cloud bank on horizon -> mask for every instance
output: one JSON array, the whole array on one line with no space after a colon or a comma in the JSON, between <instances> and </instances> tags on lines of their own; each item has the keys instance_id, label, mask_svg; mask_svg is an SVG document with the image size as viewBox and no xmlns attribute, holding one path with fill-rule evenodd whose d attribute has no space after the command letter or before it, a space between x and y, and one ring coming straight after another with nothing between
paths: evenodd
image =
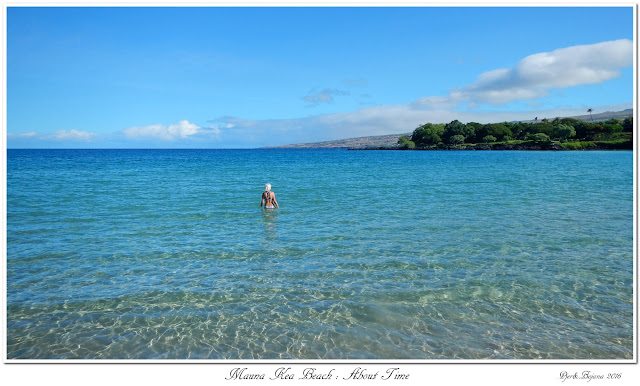
<instances>
[{"instance_id":1,"label":"cloud bank on horizon","mask_svg":"<svg viewBox=\"0 0 640 386\"><path fill-rule=\"evenodd\" d=\"M628 38L585 45L578 45L530 55L522 59L513 67L496 69L479 74L475 82L464 87L451 89L447 95L426 96L404 104L372 106L351 111L288 119L273 119L261 120L238 117L222 117L201 126L186 119L174 123L127 127L108 135L77 129L63 130L52 133L8 133L9 146L52 146L77 143L79 147L214 147L256 147L408 132L424 122L448 122L455 119L465 122L474 121L482 123L532 119L531 115L553 117L585 114L587 108L623 109L632 107L632 103L608 106L571 106L537 110L515 110L502 108L514 102L535 102L555 91L573 87L601 84L619 77L622 70L633 65L633 43ZM331 103L335 97L349 95L349 91L327 88L309 91L302 99L312 105ZM367 85L365 79L343 81L354 86Z\"/></svg>"},{"instance_id":2,"label":"cloud bank on horizon","mask_svg":"<svg viewBox=\"0 0 640 386\"><path fill-rule=\"evenodd\" d=\"M621 69L631 66L633 62L633 45L630 40L623 39L589 45L579 45L531 55L523 59L515 67L490 71L480 74L475 83L464 88L452 91L447 97L433 97L421 98L416 104L431 107L441 104L446 107L453 107L463 102L470 102L474 104L487 103L493 105L501 105L520 100L534 100L548 95L551 90L583 85L597 84L619 77Z\"/></svg>"}]
</instances>

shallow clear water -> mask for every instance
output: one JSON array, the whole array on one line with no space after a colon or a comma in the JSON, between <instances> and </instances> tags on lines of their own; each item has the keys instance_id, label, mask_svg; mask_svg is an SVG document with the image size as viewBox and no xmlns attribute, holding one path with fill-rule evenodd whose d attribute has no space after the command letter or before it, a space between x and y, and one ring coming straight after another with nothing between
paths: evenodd
<instances>
[{"instance_id":1,"label":"shallow clear water","mask_svg":"<svg viewBox=\"0 0 640 386\"><path fill-rule=\"evenodd\" d=\"M7 169L7 358L202 359L460 359L632 359L633 353L633 152L428 152L308 150L9 150ZM265 182L271 182L282 209L266 212L259 209L260 196Z\"/></svg>"}]
</instances>

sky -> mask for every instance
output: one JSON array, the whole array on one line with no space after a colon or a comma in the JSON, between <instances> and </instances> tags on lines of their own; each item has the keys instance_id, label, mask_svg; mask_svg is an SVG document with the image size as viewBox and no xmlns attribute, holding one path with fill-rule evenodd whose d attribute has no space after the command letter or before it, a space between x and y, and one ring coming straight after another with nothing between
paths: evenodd
<instances>
[{"instance_id":1,"label":"sky","mask_svg":"<svg viewBox=\"0 0 640 386\"><path fill-rule=\"evenodd\" d=\"M633 7L580 7L7 7L6 80L7 148L252 148L376 135L410 133L420 124L459 121L487 123L548 117L584 115L590 107L594 113L632 108L634 100L633 77Z\"/></svg>"}]
</instances>

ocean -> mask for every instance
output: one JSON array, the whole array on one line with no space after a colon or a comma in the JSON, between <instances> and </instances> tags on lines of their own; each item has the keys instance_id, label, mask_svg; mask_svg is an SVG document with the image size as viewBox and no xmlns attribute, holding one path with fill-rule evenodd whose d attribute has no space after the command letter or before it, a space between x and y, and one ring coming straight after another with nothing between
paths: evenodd
<instances>
[{"instance_id":1,"label":"ocean","mask_svg":"<svg viewBox=\"0 0 640 386\"><path fill-rule=\"evenodd\" d=\"M260 149L252 150L7 150L7 359L622 359L633 359L633 152L437 151L353 151L329 149ZM264 212L259 205L264 183L271 183L281 209Z\"/></svg>"}]
</instances>

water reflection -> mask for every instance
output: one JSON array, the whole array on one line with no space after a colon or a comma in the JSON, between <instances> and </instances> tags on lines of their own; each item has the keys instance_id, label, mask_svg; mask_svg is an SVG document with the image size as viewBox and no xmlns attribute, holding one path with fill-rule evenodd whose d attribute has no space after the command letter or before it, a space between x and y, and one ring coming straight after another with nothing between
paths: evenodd
<instances>
[{"instance_id":1,"label":"water reflection","mask_svg":"<svg viewBox=\"0 0 640 386\"><path fill-rule=\"evenodd\" d=\"M265 236L268 238L277 238L277 233L276 224L278 216L277 214L277 210L273 209L262 209L263 221Z\"/></svg>"}]
</instances>

